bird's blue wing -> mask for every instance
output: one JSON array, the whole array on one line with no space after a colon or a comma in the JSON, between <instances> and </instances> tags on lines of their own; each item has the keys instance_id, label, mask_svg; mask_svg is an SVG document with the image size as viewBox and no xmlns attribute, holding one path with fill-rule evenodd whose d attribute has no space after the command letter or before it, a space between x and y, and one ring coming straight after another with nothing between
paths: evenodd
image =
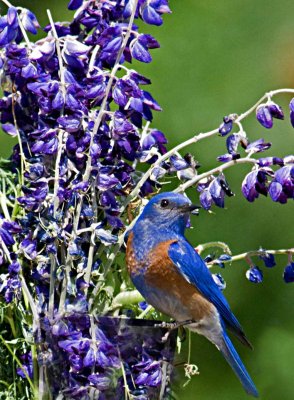
<instances>
[{"instance_id":1,"label":"bird's blue wing","mask_svg":"<svg viewBox=\"0 0 294 400\"><path fill-rule=\"evenodd\" d=\"M225 323L237 336L244 344L251 346L246 337L240 324L232 312L226 299L214 281L210 272L203 260L189 243L185 240L179 240L170 244L168 252L170 258L182 276L184 276L187 281L195 286L203 295L209 301L214 304Z\"/></svg>"}]
</instances>

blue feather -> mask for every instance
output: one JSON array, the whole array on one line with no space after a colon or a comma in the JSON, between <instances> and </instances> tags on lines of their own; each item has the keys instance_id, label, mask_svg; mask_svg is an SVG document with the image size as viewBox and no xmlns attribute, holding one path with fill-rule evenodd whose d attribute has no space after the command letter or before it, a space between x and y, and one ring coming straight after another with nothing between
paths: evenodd
<instances>
[{"instance_id":1,"label":"blue feather","mask_svg":"<svg viewBox=\"0 0 294 400\"><path fill-rule=\"evenodd\" d=\"M220 347L220 350L223 355L239 379L247 393L255 397L258 397L258 393L256 388L245 367L242 362L231 341L225 331L223 331L223 343Z\"/></svg>"},{"instance_id":2,"label":"blue feather","mask_svg":"<svg viewBox=\"0 0 294 400\"><path fill-rule=\"evenodd\" d=\"M232 312L226 299L214 281L210 272L203 260L189 243L185 240L179 240L176 242L171 244L168 253L169 257L176 266L181 274L202 293L207 300L214 304L218 311L221 317L225 322L228 327L239 339L243 343L251 347L251 346L245 335L241 326L237 319Z\"/></svg>"}]
</instances>

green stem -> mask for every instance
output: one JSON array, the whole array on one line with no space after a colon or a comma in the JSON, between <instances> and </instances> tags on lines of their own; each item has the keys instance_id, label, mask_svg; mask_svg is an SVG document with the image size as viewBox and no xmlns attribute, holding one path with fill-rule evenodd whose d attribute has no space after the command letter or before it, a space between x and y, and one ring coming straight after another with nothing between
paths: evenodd
<instances>
[{"instance_id":1,"label":"green stem","mask_svg":"<svg viewBox=\"0 0 294 400\"><path fill-rule=\"evenodd\" d=\"M26 377L32 390L35 395L36 393L36 391L33 383L28 374L26 370L23 366L18 358L15 354L14 352L5 340L1 334L0 335L0 339L4 345L10 353L13 359L18 365L21 369ZM35 398L37 400L38 398L36 395Z\"/></svg>"}]
</instances>

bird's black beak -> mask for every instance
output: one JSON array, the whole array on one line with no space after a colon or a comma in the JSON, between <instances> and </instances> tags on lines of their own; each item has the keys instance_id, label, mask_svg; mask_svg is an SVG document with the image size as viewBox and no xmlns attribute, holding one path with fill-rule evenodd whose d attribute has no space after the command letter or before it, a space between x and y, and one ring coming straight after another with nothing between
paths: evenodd
<instances>
[{"instance_id":1,"label":"bird's black beak","mask_svg":"<svg viewBox=\"0 0 294 400\"><path fill-rule=\"evenodd\" d=\"M193 205L193 204L191 205L186 205L181 207L181 209L183 213L187 213L189 212L194 215L199 215L199 209L202 207L198 205Z\"/></svg>"}]
</instances>

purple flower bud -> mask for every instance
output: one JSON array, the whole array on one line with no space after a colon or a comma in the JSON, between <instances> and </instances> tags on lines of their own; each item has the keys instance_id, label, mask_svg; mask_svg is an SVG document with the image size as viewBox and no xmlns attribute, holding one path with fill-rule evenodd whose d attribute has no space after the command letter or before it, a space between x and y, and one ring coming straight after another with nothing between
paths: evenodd
<instances>
[{"instance_id":1,"label":"purple flower bud","mask_svg":"<svg viewBox=\"0 0 294 400\"><path fill-rule=\"evenodd\" d=\"M170 161L172 166L173 167L169 170L174 171L179 171L185 169L189 167L189 165L184 159L179 157L175 155L173 155L170 157Z\"/></svg>"},{"instance_id":2,"label":"purple flower bud","mask_svg":"<svg viewBox=\"0 0 294 400\"><path fill-rule=\"evenodd\" d=\"M269 111L273 118L279 119L283 120L284 119L284 115L283 111L281 107L275 103L271 101L272 102L267 103L267 104Z\"/></svg>"},{"instance_id":3,"label":"purple flower bud","mask_svg":"<svg viewBox=\"0 0 294 400\"><path fill-rule=\"evenodd\" d=\"M88 380L98 389L102 391L108 389L111 383L111 379L108 377L102 374L96 373L97 374L92 374L88 376Z\"/></svg>"},{"instance_id":4,"label":"purple flower bud","mask_svg":"<svg viewBox=\"0 0 294 400\"><path fill-rule=\"evenodd\" d=\"M264 255L260 255L259 258L262 259L266 267L271 268L275 266L276 264L275 259L273 254L266 253L266 250Z\"/></svg>"},{"instance_id":5,"label":"purple flower bud","mask_svg":"<svg viewBox=\"0 0 294 400\"><path fill-rule=\"evenodd\" d=\"M231 131L233 127L233 120L227 117L224 117L223 122L219 127L219 129L218 129L221 136L224 136L231 132Z\"/></svg>"},{"instance_id":6,"label":"purple flower bud","mask_svg":"<svg viewBox=\"0 0 294 400\"><path fill-rule=\"evenodd\" d=\"M209 190L207 189L204 189L200 195L200 201L201 205L205 210L209 210L211 207L213 202L212 197Z\"/></svg>"},{"instance_id":7,"label":"purple flower bud","mask_svg":"<svg viewBox=\"0 0 294 400\"><path fill-rule=\"evenodd\" d=\"M257 119L264 127L268 129L272 128L273 124L273 119L269 109L267 105L266 104L262 104L258 106L256 110L256 115Z\"/></svg>"},{"instance_id":8,"label":"purple flower bud","mask_svg":"<svg viewBox=\"0 0 294 400\"><path fill-rule=\"evenodd\" d=\"M261 283L263 279L263 273L257 266L253 266L248 270L246 272L246 277L250 282L257 283Z\"/></svg>"},{"instance_id":9,"label":"purple flower bud","mask_svg":"<svg viewBox=\"0 0 294 400\"><path fill-rule=\"evenodd\" d=\"M284 164L284 163L283 159L276 157L266 157L264 158L260 158L257 163L258 163L259 166L263 167L267 167L273 165L279 165L283 166Z\"/></svg>"},{"instance_id":10,"label":"purple flower bud","mask_svg":"<svg viewBox=\"0 0 294 400\"><path fill-rule=\"evenodd\" d=\"M242 138L240 134L233 134L229 136L228 137L226 140L226 145L229 153L232 154L236 154L238 148L239 142L240 144L241 138Z\"/></svg>"},{"instance_id":11,"label":"purple flower bud","mask_svg":"<svg viewBox=\"0 0 294 400\"><path fill-rule=\"evenodd\" d=\"M287 266L285 267L283 275L283 278L286 283L289 283L294 282L294 262L292 262Z\"/></svg>"}]
</instances>

